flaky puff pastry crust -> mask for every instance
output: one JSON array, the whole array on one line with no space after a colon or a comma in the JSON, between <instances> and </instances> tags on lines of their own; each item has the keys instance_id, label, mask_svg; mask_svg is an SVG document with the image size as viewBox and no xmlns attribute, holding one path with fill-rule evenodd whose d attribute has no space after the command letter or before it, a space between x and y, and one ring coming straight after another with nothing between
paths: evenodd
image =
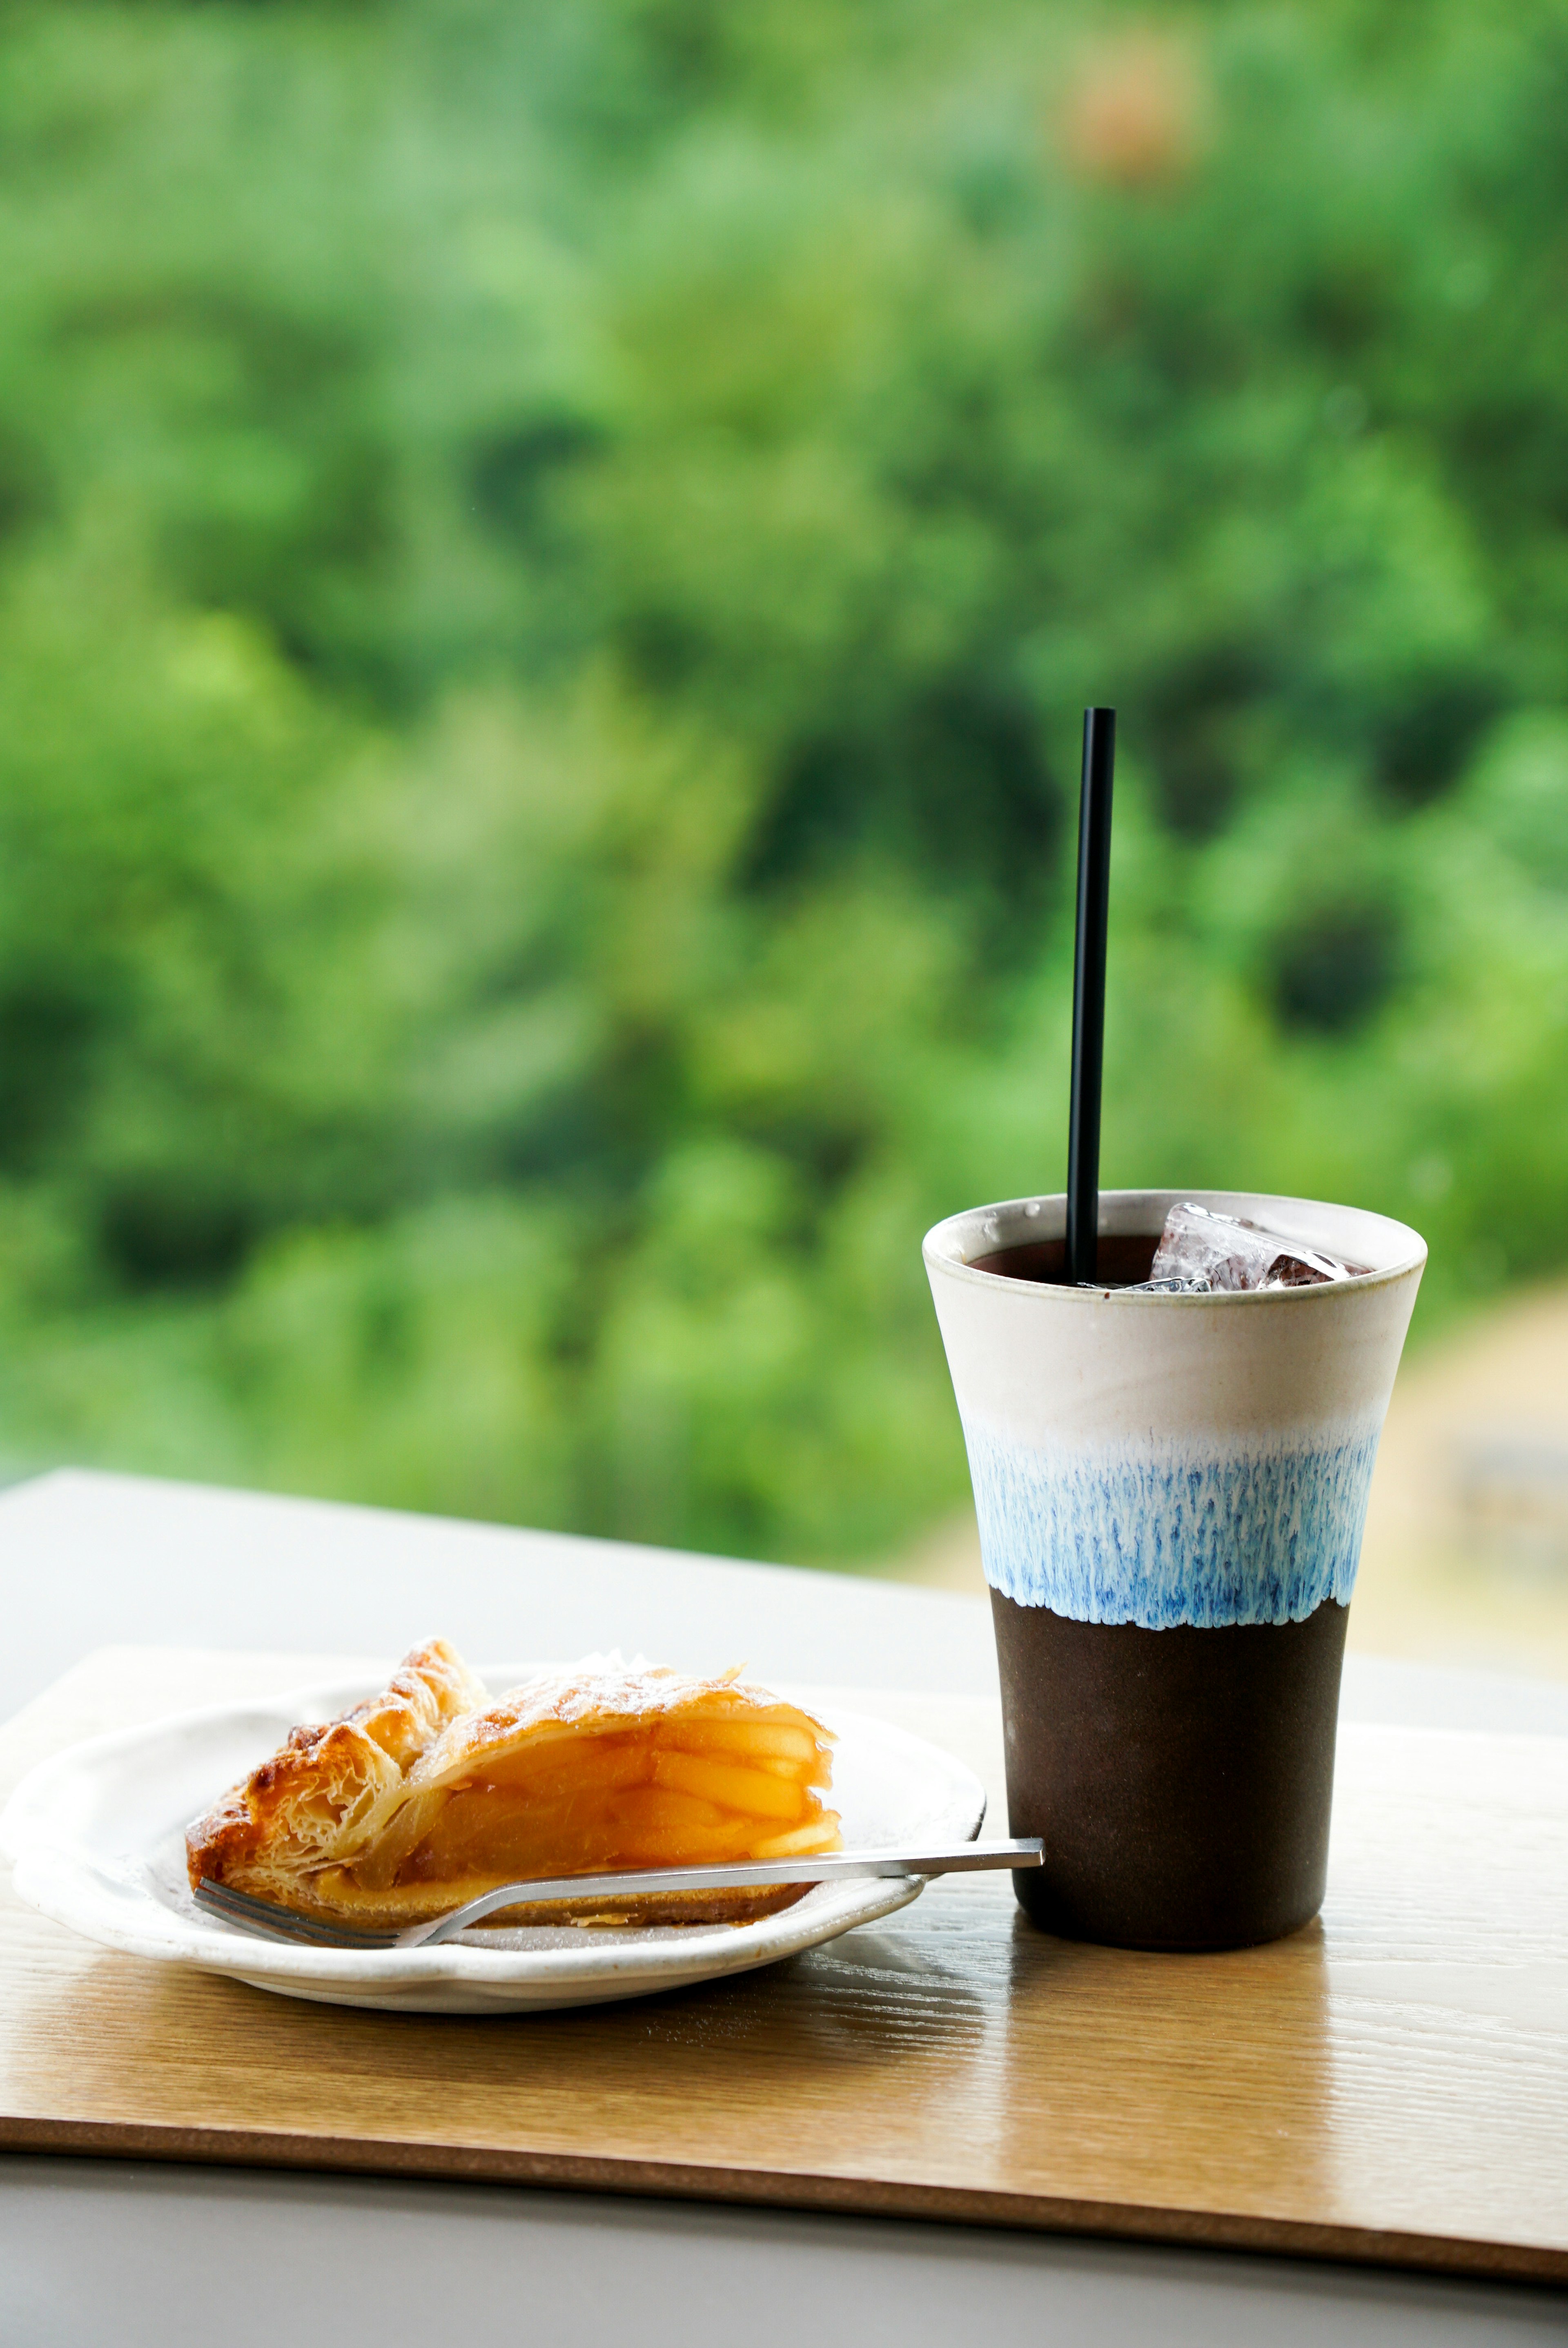
<instances>
[{"instance_id":1,"label":"flaky puff pastry crust","mask_svg":"<svg viewBox=\"0 0 1568 2348\"><path fill-rule=\"evenodd\" d=\"M448 1648L433 1644L405 1662L387 1696L438 1657L477 1693L419 1746L404 1740L396 1785L370 1759L332 1780L300 1765L343 1731L380 1747L365 1724L384 1716L388 1699L376 1699L324 1730L302 1730L187 1836L191 1879L210 1875L302 1911L382 1930L425 1921L507 1881L669 1864L803 1855L839 1847L838 1818L821 1801L831 1777L830 1734L809 1714L733 1675L702 1681L611 1656L538 1677L491 1703ZM780 1885L569 1903L520 1903L497 1914L497 1924L747 1921L800 1899L807 1886ZM349 1796L334 1814L335 1784Z\"/></svg>"},{"instance_id":2,"label":"flaky puff pastry crust","mask_svg":"<svg viewBox=\"0 0 1568 2348\"><path fill-rule=\"evenodd\" d=\"M434 1639L411 1651L383 1690L330 1723L296 1727L281 1748L186 1831L188 1866L192 1885L204 1878L290 1906L298 1906L314 1876L325 1868L352 1865L396 1811L410 1773L452 1722L486 1704L487 1692L447 1643Z\"/></svg>"}]
</instances>

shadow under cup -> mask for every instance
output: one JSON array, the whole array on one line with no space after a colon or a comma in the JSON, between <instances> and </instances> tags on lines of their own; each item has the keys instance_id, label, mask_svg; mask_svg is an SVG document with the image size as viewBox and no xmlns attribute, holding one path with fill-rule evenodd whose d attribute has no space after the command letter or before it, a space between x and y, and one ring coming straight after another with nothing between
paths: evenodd
<instances>
[{"instance_id":1,"label":"shadow under cup","mask_svg":"<svg viewBox=\"0 0 1568 2348\"><path fill-rule=\"evenodd\" d=\"M1143 1279L1167 1208L1183 1197L1242 1215L1372 1270L1350 1282L1267 1293L1144 1296L1062 1284L1063 1200L1030 1200L957 1216L927 1235L925 1257L966 1434L999 1649L1011 1832L1043 1837L1045 1866L1013 1878L1019 1900L1036 1924L1071 1937L1159 1951L1238 1947L1276 1938L1310 1920L1324 1897L1338 1695L1348 1615L1376 1447L1426 1255L1418 1234L1389 1219L1317 1202L1205 1192L1102 1194L1100 1273L1109 1282Z\"/></svg>"}]
</instances>

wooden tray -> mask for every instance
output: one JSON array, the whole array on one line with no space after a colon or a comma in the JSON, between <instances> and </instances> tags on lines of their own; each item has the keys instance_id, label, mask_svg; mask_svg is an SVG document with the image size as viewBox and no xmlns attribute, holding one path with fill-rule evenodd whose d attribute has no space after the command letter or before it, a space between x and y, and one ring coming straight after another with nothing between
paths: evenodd
<instances>
[{"instance_id":1,"label":"wooden tray","mask_svg":"<svg viewBox=\"0 0 1568 2348\"><path fill-rule=\"evenodd\" d=\"M1210 1958L1155 1958L1056 1942L1023 1924L1005 1882L979 1877L937 1885L903 1914L767 1972L626 2006L491 2020L387 2016L302 2003L98 1950L0 1896L0 2147L506 2180L1240 2246L1475 2273L1568 2281L1568 1741L1348 1726L1342 1732L1330 1895L1321 1923L1272 1948ZM343 1660L109 1650L87 1660L0 1734L0 1783L72 1738L198 1703L259 1694L346 1669ZM957 1749L997 1786L998 1722L982 1704L855 1694L852 1701Z\"/></svg>"}]
</instances>

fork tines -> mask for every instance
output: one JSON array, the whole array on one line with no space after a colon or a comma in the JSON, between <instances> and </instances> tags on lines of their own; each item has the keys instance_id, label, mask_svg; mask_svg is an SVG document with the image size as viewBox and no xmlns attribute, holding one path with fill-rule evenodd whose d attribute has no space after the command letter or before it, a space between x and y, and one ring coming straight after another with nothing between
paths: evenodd
<instances>
[{"instance_id":1,"label":"fork tines","mask_svg":"<svg viewBox=\"0 0 1568 2348\"><path fill-rule=\"evenodd\" d=\"M194 1903L205 1911L248 1933L292 1944L361 1951L389 1948L395 1944L396 1934L363 1930L292 1911L204 1878L193 1888Z\"/></svg>"}]
</instances>

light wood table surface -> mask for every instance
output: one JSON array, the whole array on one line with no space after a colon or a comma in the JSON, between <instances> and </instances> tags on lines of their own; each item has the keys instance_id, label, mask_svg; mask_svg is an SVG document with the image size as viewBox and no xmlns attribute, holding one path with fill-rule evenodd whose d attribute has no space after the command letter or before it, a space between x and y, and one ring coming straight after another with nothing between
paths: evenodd
<instances>
[{"instance_id":1,"label":"light wood table surface","mask_svg":"<svg viewBox=\"0 0 1568 2348\"><path fill-rule=\"evenodd\" d=\"M621 2007L494 2020L385 2016L294 2003L223 1981L102 1952L5 1900L0 1911L0 2146L554 2185L1281 2250L1480 2275L1568 2280L1568 1741L1350 1725L1341 1737L1329 1898L1320 1924L1266 1950L1174 1960L1080 1947L1039 1936L1018 1915L1005 1880L971 1877L937 1885L902 1914L764 1972ZM0 1738L5 1779L74 1737L197 1703L272 1691L341 1670L345 1659L120 1650L90 1658L19 1716ZM999 1794L999 1723L985 1701L856 1692L851 1700L963 1754Z\"/></svg>"}]
</instances>

